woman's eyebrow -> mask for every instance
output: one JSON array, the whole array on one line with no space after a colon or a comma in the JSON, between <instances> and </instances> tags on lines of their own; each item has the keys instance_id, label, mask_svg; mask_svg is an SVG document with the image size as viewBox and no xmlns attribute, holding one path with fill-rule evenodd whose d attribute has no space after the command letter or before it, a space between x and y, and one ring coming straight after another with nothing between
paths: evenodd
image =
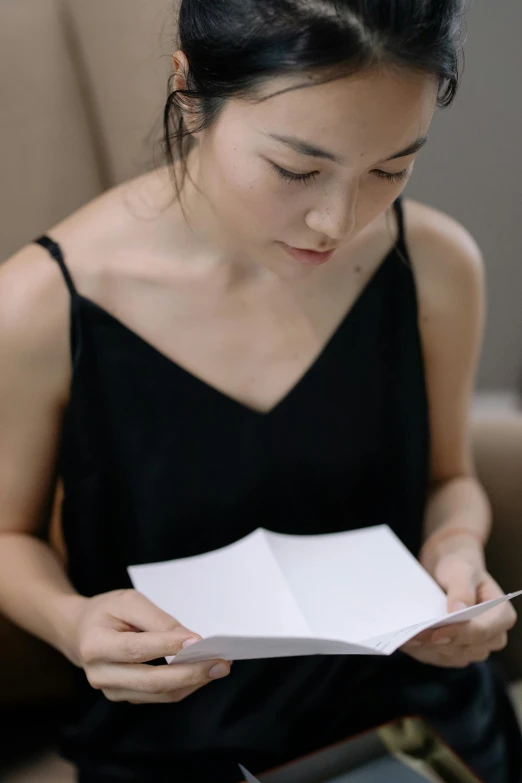
<instances>
[{"instance_id":1,"label":"woman's eyebrow","mask_svg":"<svg viewBox=\"0 0 522 783\"><path fill-rule=\"evenodd\" d=\"M300 154L306 155L312 157L326 159L338 163L344 162L344 159L337 155L327 151L311 143L305 141L293 136L289 136L270 133L265 133L265 135L290 147Z\"/></svg>"},{"instance_id":2,"label":"woman's eyebrow","mask_svg":"<svg viewBox=\"0 0 522 783\"><path fill-rule=\"evenodd\" d=\"M428 136L426 135L417 139L411 144L387 158L378 162L378 163L382 163L398 158L407 156L416 153L426 144L428 140Z\"/></svg>"},{"instance_id":3,"label":"woman's eyebrow","mask_svg":"<svg viewBox=\"0 0 522 783\"><path fill-rule=\"evenodd\" d=\"M310 157L325 159L340 164L344 162L343 158L333 153L323 149L314 144L305 141L296 137L264 132L265 135L290 147L300 154L306 155ZM380 161L376 165L398 158L407 156L415 153L421 149L427 142L428 136L420 137L403 149Z\"/></svg>"}]
</instances>

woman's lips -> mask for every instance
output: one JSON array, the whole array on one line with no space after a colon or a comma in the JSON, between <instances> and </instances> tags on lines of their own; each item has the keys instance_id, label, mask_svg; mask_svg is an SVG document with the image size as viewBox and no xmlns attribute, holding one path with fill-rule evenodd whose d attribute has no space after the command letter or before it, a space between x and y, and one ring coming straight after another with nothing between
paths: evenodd
<instances>
[{"instance_id":1,"label":"woman's lips","mask_svg":"<svg viewBox=\"0 0 522 783\"><path fill-rule=\"evenodd\" d=\"M311 250L295 248L290 246L285 243L281 243L286 252L293 258L299 262L311 265L320 265L326 263L331 257L336 250L331 250L323 252L319 252Z\"/></svg>"}]
</instances>

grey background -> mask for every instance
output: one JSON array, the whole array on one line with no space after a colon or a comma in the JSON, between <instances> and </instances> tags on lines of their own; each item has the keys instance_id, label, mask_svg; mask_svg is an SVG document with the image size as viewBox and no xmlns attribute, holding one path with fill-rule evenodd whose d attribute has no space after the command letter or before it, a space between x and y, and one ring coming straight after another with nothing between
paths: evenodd
<instances>
[{"instance_id":1,"label":"grey background","mask_svg":"<svg viewBox=\"0 0 522 783\"><path fill-rule=\"evenodd\" d=\"M484 389L514 389L522 378L522 22L522 0L475 0L471 5L468 0L466 58L461 89L454 106L437 112L427 148L420 155L407 195L445 211L464 224L477 240L485 257L488 289L488 322L484 349L477 385Z\"/></svg>"}]
</instances>

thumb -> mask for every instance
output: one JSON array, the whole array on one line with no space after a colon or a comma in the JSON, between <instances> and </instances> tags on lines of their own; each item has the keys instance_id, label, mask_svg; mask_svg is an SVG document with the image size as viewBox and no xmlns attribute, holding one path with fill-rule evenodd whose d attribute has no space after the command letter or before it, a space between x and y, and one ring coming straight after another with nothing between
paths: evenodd
<instances>
[{"instance_id":1,"label":"thumb","mask_svg":"<svg viewBox=\"0 0 522 783\"><path fill-rule=\"evenodd\" d=\"M194 637L198 637L198 635L185 627L175 618L162 610L144 595L134 590L121 590L108 595L112 599L110 607L112 615L140 631L157 632L172 632L179 638L183 640Z\"/></svg>"},{"instance_id":2,"label":"thumb","mask_svg":"<svg viewBox=\"0 0 522 783\"><path fill-rule=\"evenodd\" d=\"M451 567L445 569L441 569L441 574L437 576L437 581L447 594L447 606L448 612L455 612L466 608L476 604L477 586L474 570L464 563L454 562Z\"/></svg>"}]
</instances>

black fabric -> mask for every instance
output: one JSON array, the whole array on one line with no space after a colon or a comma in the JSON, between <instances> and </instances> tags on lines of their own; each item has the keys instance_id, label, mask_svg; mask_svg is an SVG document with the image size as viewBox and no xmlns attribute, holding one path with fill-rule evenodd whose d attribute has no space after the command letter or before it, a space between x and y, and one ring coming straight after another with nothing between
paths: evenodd
<instances>
[{"instance_id":1,"label":"black fabric","mask_svg":"<svg viewBox=\"0 0 522 783\"><path fill-rule=\"evenodd\" d=\"M127 565L190 556L230 544L259 527L292 534L318 534L388 523L414 555L419 551L428 484L429 448L428 410L414 276L408 260L400 199L394 204L400 230L397 242L312 366L284 399L268 414L258 413L229 398L174 363L104 309L75 291L70 278L74 372L62 440L60 468L65 490L63 515L71 578L77 590L87 597L129 585ZM79 710L64 737L64 752L82 768L83 781L235 781L238 761L258 771L408 711L427 715L483 773L486 783L506 783L519 745L511 710L505 708L503 691L487 665L452 671L425 667L398 653L390 658L316 657L236 662L229 678L211 684L179 704L142 706L110 703L78 677ZM47 237L47 244L64 271L63 255ZM517 737L508 756L508 737Z\"/></svg>"},{"instance_id":2,"label":"black fabric","mask_svg":"<svg viewBox=\"0 0 522 783\"><path fill-rule=\"evenodd\" d=\"M66 704L45 700L36 702L6 703L0 704L0 724L2 728L2 735L0 755L0 781L10 779L10 775L14 776L21 764L26 765L36 760L55 746L59 732L66 710Z\"/></svg>"}]
</instances>

